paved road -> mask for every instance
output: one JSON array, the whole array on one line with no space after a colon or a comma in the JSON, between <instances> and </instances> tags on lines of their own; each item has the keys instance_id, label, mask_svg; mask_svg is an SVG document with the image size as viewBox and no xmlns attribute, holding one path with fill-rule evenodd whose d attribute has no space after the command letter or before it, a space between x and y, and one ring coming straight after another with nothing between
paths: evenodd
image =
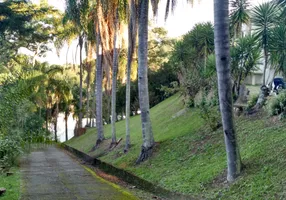
<instances>
[{"instance_id":1,"label":"paved road","mask_svg":"<svg viewBox=\"0 0 286 200\"><path fill-rule=\"evenodd\" d=\"M85 169L76 161L62 151L54 147L47 147L47 148L33 152L24 158L21 164L22 183L21 186L21 200L95 200L127 200L138 199L130 194L120 189L118 189L94 176Z\"/></svg>"}]
</instances>

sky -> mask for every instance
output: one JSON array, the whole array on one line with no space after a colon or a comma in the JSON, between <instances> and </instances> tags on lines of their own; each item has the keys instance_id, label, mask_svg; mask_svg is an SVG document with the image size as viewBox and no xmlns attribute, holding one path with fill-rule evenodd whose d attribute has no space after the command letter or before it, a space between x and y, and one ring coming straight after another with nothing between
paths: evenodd
<instances>
[{"instance_id":1,"label":"sky","mask_svg":"<svg viewBox=\"0 0 286 200\"><path fill-rule=\"evenodd\" d=\"M213 0L195 0L193 5L188 4L186 0L179 0L173 15L171 11L166 22L164 19L164 15L166 3L166 0L161 0L159 6L158 15L156 20L152 20L155 26L160 26L165 28L168 32L168 37L177 37L187 33L196 24L200 22L213 22ZM67 46L64 46L60 54L60 58L55 56L55 52L51 52L47 53L46 61L47 59L51 63L65 64L66 60ZM65 6L65 0L48 0L49 4L54 6L64 12ZM72 51L75 52L76 42L74 42L70 49L68 56L69 62L72 62ZM257 5L257 4L269 1L270 0L250 0L251 5ZM41 0L33 0L33 2L37 3ZM79 58L76 62L78 63ZM151 13L151 6L150 11Z\"/></svg>"}]
</instances>

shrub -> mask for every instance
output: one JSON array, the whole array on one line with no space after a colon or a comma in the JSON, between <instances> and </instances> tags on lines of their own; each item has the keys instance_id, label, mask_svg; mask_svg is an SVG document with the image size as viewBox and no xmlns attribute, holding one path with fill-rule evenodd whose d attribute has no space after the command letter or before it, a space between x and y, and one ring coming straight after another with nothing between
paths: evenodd
<instances>
[{"instance_id":1,"label":"shrub","mask_svg":"<svg viewBox=\"0 0 286 200\"><path fill-rule=\"evenodd\" d=\"M21 144L21 142L20 138L4 137L0 137L0 167L4 169L10 168L10 167L14 165L18 157L22 152L20 142Z\"/></svg>"},{"instance_id":2,"label":"shrub","mask_svg":"<svg viewBox=\"0 0 286 200\"><path fill-rule=\"evenodd\" d=\"M248 110L254 107L256 104L259 97L259 94L253 96L252 95L247 103L247 110Z\"/></svg>"},{"instance_id":3,"label":"shrub","mask_svg":"<svg viewBox=\"0 0 286 200\"><path fill-rule=\"evenodd\" d=\"M179 84L177 81L172 81L174 82L171 82L169 87L164 85L161 85L160 91L163 92L164 92L164 97L168 98L169 97L175 94L175 93L179 92L180 89Z\"/></svg>"},{"instance_id":4,"label":"shrub","mask_svg":"<svg viewBox=\"0 0 286 200\"><path fill-rule=\"evenodd\" d=\"M284 116L286 113L286 91L282 91L278 96L271 98L268 104L268 113L273 116L274 115L279 115Z\"/></svg>"},{"instance_id":5,"label":"shrub","mask_svg":"<svg viewBox=\"0 0 286 200\"><path fill-rule=\"evenodd\" d=\"M221 120L220 114L218 110L218 101L216 97L212 98L209 100L207 100L206 95L207 94L203 95L202 99L198 105L197 103L197 106L200 110L200 116L211 129L211 130L215 131L220 125L220 118Z\"/></svg>"}]
</instances>

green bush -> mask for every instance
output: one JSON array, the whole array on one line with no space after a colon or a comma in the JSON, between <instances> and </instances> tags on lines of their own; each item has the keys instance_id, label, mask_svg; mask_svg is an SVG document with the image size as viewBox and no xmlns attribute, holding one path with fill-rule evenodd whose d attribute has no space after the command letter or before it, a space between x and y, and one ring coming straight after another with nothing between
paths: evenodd
<instances>
[{"instance_id":1,"label":"green bush","mask_svg":"<svg viewBox=\"0 0 286 200\"><path fill-rule=\"evenodd\" d=\"M279 115L284 116L286 113L286 91L282 91L278 96L271 98L268 104L268 113L273 116L274 115Z\"/></svg>"},{"instance_id":2,"label":"green bush","mask_svg":"<svg viewBox=\"0 0 286 200\"><path fill-rule=\"evenodd\" d=\"M10 167L14 165L18 157L22 152L20 142L21 144L21 142L20 138L4 137L0 137L0 167L4 169L10 168Z\"/></svg>"},{"instance_id":3,"label":"green bush","mask_svg":"<svg viewBox=\"0 0 286 200\"><path fill-rule=\"evenodd\" d=\"M248 110L254 107L256 104L259 97L259 94L253 96L252 95L247 103L247 108Z\"/></svg>"},{"instance_id":4,"label":"green bush","mask_svg":"<svg viewBox=\"0 0 286 200\"><path fill-rule=\"evenodd\" d=\"M209 100L207 100L206 95L207 94L203 95L202 99L197 106L200 110L200 116L211 129L211 130L215 131L220 125L220 118L221 120L220 114L218 110L218 99L214 97Z\"/></svg>"}]
</instances>

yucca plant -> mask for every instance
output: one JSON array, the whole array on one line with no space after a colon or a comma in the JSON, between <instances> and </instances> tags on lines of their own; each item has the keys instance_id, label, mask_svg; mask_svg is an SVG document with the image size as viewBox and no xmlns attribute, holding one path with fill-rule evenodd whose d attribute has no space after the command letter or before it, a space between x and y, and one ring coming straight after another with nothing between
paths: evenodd
<instances>
[{"instance_id":1,"label":"yucca plant","mask_svg":"<svg viewBox=\"0 0 286 200\"><path fill-rule=\"evenodd\" d=\"M278 19L278 9L277 5L270 2L267 2L254 7L252 11L252 21L254 33L255 36L260 45L263 49L264 60L263 81L263 85L265 85L266 84L265 79L265 73L268 65L269 55L269 39L271 31L271 29L275 26Z\"/></svg>"}]
</instances>

